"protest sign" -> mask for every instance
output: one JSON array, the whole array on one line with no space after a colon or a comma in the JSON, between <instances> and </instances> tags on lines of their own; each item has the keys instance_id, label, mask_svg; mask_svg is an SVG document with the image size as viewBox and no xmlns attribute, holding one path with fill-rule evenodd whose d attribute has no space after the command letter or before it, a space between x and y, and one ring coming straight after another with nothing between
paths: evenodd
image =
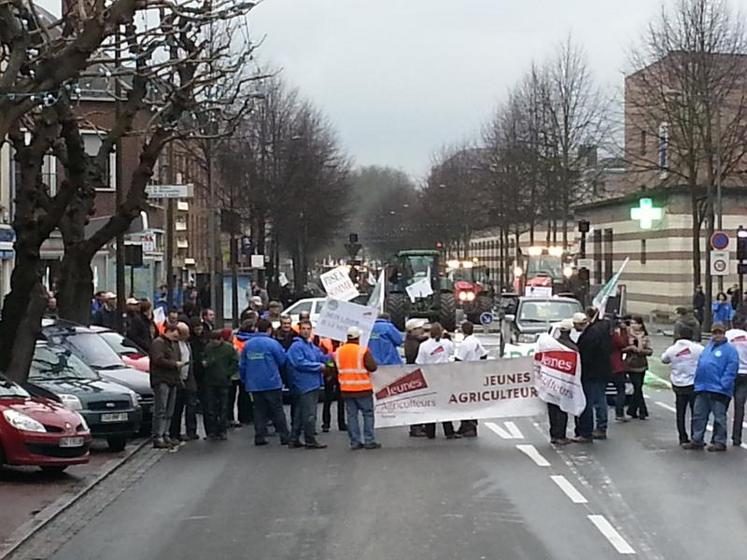
<instances>
[{"instance_id":1,"label":"protest sign","mask_svg":"<svg viewBox=\"0 0 747 560\"><path fill-rule=\"evenodd\" d=\"M341 301L348 301L358 296L359 292L352 281L348 268L343 265L321 275L320 279L325 290L329 298Z\"/></svg>"},{"instance_id":2,"label":"protest sign","mask_svg":"<svg viewBox=\"0 0 747 560\"><path fill-rule=\"evenodd\" d=\"M581 383L581 362L579 353L567 347L560 343L547 333L542 333L538 340L534 358L536 388L540 398L545 402L557 405L564 411L574 416L579 416L586 406L586 402Z\"/></svg>"},{"instance_id":3,"label":"protest sign","mask_svg":"<svg viewBox=\"0 0 747 560\"><path fill-rule=\"evenodd\" d=\"M362 347L367 346L371 331L378 314L378 309L347 302L329 299L325 303L318 320L314 323L314 331L317 335L340 341L346 341L348 328L354 326L359 328L362 333L360 343Z\"/></svg>"},{"instance_id":4,"label":"protest sign","mask_svg":"<svg viewBox=\"0 0 747 560\"><path fill-rule=\"evenodd\" d=\"M398 365L381 367L371 375L374 385L376 424L378 428L467 419L532 416L543 414L546 408L538 396L534 384L534 377L531 357L470 362L458 362L429 365Z\"/></svg>"}]
</instances>

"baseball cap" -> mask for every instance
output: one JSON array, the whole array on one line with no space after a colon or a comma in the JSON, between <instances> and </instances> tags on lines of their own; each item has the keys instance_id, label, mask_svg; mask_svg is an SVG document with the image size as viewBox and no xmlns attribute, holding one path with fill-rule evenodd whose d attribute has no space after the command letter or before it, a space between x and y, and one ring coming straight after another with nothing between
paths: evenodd
<instances>
[{"instance_id":1,"label":"baseball cap","mask_svg":"<svg viewBox=\"0 0 747 560\"><path fill-rule=\"evenodd\" d=\"M361 337L361 331L358 327L354 326L352 326L348 328L347 333L347 338L350 339L356 339Z\"/></svg>"},{"instance_id":2,"label":"baseball cap","mask_svg":"<svg viewBox=\"0 0 747 560\"><path fill-rule=\"evenodd\" d=\"M562 331L569 331L573 330L574 323L573 320L567 319L563 320L559 323L559 329Z\"/></svg>"},{"instance_id":3,"label":"baseball cap","mask_svg":"<svg viewBox=\"0 0 747 560\"><path fill-rule=\"evenodd\" d=\"M572 319L572 323L582 323L587 322L588 318L585 313L581 312L577 312L573 314Z\"/></svg>"},{"instance_id":4,"label":"baseball cap","mask_svg":"<svg viewBox=\"0 0 747 560\"><path fill-rule=\"evenodd\" d=\"M126 304L129 305L138 305L140 301L135 298L129 298L126 300Z\"/></svg>"},{"instance_id":5,"label":"baseball cap","mask_svg":"<svg viewBox=\"0 0 747 560\"><path fill-rule=\"evenodd\" d=\"M261 297L257 296L253 296L252 298L251 296L250 302L260 306L262 305L262 301Z\"/></svg>"},{"instance_id":6,"label":"baseball cap","mask_svg":"<svg viewBox=\"0 0 747 560\"><path fill-rule=\"evenodd\" d=\"M423 318L412 318L408 319L405 325L405 329L408 331L423 327L426 324L427 320Z\"/></svg>"},{"instance_id":7,"label":"baseball cap","mask_svg":"<svg viewBox=\"0 0 747 560\"><path fill-rule=\"evenodd\" d=\"M105 292L102 294L102 298L107 300L112 299L116 299L116 294L112 292Z\"/></svg>"}]
</instances>

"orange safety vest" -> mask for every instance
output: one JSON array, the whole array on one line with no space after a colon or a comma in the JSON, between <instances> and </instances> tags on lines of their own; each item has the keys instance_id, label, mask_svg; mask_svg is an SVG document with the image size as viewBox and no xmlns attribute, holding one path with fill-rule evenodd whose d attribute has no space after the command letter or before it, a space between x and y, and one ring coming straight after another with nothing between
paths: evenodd
<instances>
[{"instance_id":1,"label":"orange safety vest","mask_svg":"<svg viewBox=\"0 0 747 560\"><path fill-rule=\"evenodd\" d=\"M238 354L241 355L244 347L247 341L245 340L241 340L237 337L234 337L232 341L234 347Z\"/></svg>"},{"instance_id":2,"label":"orange safety vest","mask_svg":"<svg viewBox=\"0 0 747 560\"><path fill-rule=\"evenodd\" d=\"M338 371L338 380L341 392L352 392L373 391L373 385L371 381L371 375L364 365L364 353L358 344L346 343L338 348L335 358Z\"/></svg>"}]
</instances>

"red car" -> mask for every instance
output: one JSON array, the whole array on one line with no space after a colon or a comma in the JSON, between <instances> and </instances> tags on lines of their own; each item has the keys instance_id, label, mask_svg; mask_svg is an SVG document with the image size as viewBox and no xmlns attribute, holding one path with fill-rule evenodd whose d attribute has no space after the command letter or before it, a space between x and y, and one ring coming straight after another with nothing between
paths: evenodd
<instances>
[{"instance_id":1,"label":"red car","mask_svg":"<svg viewBox=\"0 0 747 560\"><path fill-rule=\"evenodd\" d=\"M149 373L149 357L146 351L142 349L131 340L116 331L102 327L96 326L92 326L89 328L95 332L104 339L107 344L117 353L125 365L129 367L145 373Z\"/></svg>"},{"instance_id":2,"label":"red car","mask_svg":"<svg viewBox=\"0 0 747 560\"><path fill-rule=\"evenodd\" d=\"M51 400L33 397L22 387L0 375L0 464L32 466L37 466L46 471L61 472L71 465L84 464L89 462L89 449L92 438L84 419L78 414Z\"/></svg>"}]
</instances>

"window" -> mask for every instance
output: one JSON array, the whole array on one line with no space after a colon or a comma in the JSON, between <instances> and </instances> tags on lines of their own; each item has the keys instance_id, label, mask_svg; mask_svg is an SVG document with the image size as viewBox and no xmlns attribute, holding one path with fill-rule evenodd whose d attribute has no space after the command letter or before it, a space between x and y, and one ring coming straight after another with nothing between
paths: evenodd
<instances>
[{"instance_id":1,"label":"window","mask_svg":"<svg viewBox=\"0 0 747 560\"><path fill-rule=\"evenodd\" d=\"M614 274L613 269L613 229L604 229L604 276L606 281L610 280Z\"/></svg>"},{"instance_id":2,"label":"window","mask_svg":"<svg viewBox=\"0 0 747 560\"><path fill-rule=\"evenodd\" d=\"M105 181L108 187L104 187L98 190L114 190L116 187L116 149L112 150L106 163L104 172L106 177ZM90 156L95 156L100 148L102 141L102 136L98 133L94 131L84 131L82 134L86 153Z\"/></svg>"},{"instance_id":3,"label":"window","mask_svg":"<svg viewBox=\"0 0 747 560\"><path fill-rule=\"evenodd\" d=\"M640 154L645 156L646 152L646 142L647 138L646 137L647 135L645 130L642 130L640 134Z\"/></svg>"},{"instance_id":4,"label":"window","mask_svg":"<svg viewBox=\"0 0 747 560\"><path fill-rule=\"evenodd\" d=\"M644 265L645 265L647 260L646 249L646 239L641 239L640 259L640 263Z\"/></svg>"},{"instance_id":5,"label":"window","mask_svg":"<svg viewBox=\"0 0 747 560\"><path fill-rule=\"evenodd\" d=\"M57 160L51 153L44 156L41 173L42 175L41 180L48 187L50 196L55 196L57 193Z\"/></svg>"},{"instance_id":6,"label":"window","mask_svg":"<svg viewBox=\"0 0 747 560\"><path fill-rule=\"evenodd\" d=\"M596 284L602 284L602 234L601 230L594 230L593 235L594 272L594 279Z\"/></svg>"}]
</instances>

